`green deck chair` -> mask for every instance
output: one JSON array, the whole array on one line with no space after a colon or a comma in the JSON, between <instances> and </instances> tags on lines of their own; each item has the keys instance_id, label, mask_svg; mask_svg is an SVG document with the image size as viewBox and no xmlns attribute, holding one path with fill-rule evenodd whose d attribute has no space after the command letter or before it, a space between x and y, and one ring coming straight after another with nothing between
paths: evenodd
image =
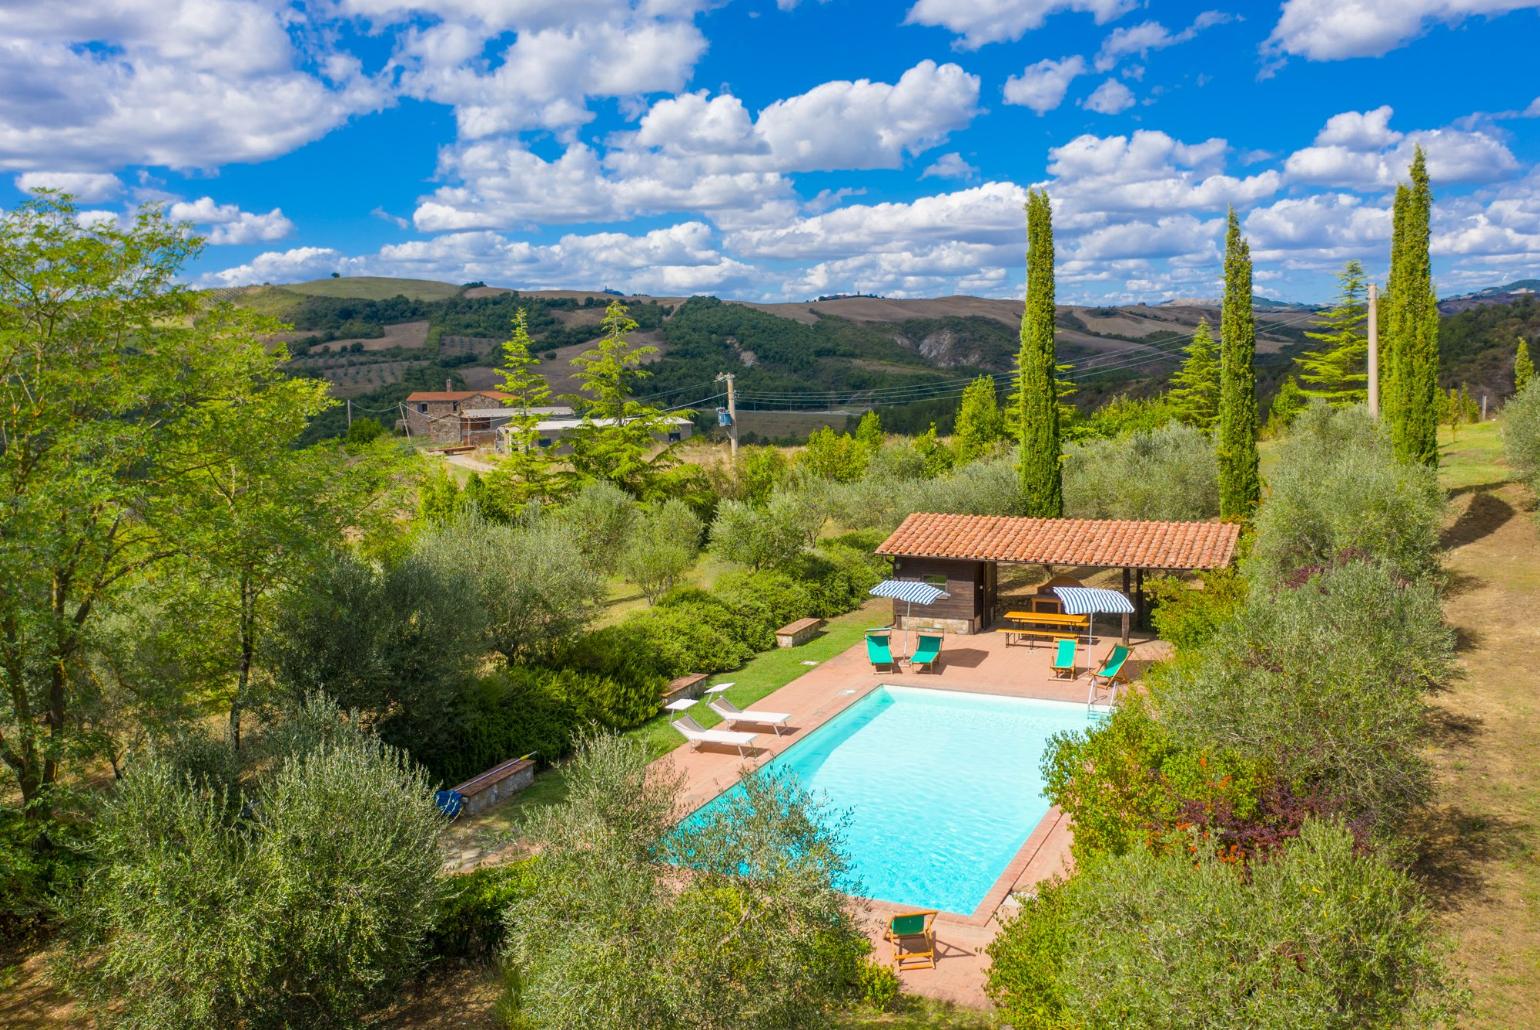
<instances>
[{"instance_id":1,"label":"green deck chair","mask_svg":"<svg viewBox=\"0 0 1540 1030\"><path fill-rule=\"evenodd\" d=\"M937 913L933 909L898 914L890 917L884 933L885 939L894 945L894 965L899 970L924 967L935 968L935 939L934 920Z\"/></svg>"},{"instance_id":2,"label":"green deck chair","mask_svg":"<svg viewBox=\"0 0 1540 1030\"><path fill-rule=\"evenodd\" d=\"M1073 638L1058 639L1055 655L1051 667L1056 677L1074 679L1076 675L1077 641Z\"/></svg>"},{"instance_id":3,"label":"green deck chair","mask_svg":"<svg viewBox=\"0 0 1540 1030\"><path fill-rule=\"evenodd\" d=\"M942 639L941 635L920 634L918 638L915 652L909 659L911 668L917 668L923 666L932 671L939 660Z\"/></svg>"},{"instance_id":4,"label":"green deck chair","mask_svg":"<svg viewBox=\"0 0 1540 1030\"><path fill-rule=\"evenodd\" d=\"M897 667L892 655L890 643L892 637L888 631L867 631L865 638L868 657L873 666L873 672L882 672L881 666L887 666L889 671L896 671Z\"/></svg>"},{"instance_id":5,"label":"green deck chair","mask_svg":"<svg viewBox=\"0 0 1540 1030\"><path fill-rule=\"evenodd\" d=\"M1113 685L1120 682L1127 683L1127 678L1123 671L1126 661L1131 653L1130 647L1122 645L1116 645L1111 649L1099 668L1092 673L1092 682L1104 681L1103 685Z\"/></svg>"}]
</instances>

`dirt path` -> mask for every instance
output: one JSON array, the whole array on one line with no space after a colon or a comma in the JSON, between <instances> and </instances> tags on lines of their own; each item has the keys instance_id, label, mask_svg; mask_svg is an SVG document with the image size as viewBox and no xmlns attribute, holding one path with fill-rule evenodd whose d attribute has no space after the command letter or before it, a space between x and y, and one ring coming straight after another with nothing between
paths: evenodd
<instances>
[{"instance_id":1,"label":"dirt path","mask_svg":"<svg viewBox=\"0 0 1540 1030\"><path fill-rule=\"evenodd\" d=\"M1450 523L1444 537L1446 566L1451 578L1445 612L1457 631L1465 675L1438 699L1439 735L1436 758L1440 785L1430 835L1435 845L1425 868L1475 997L1470 1025L1497 1027L1533 1026L1540 1003L1540 729L1540 539L1528 490L1505 480L1505 470L1489 466L1453 491ZM1448 470L1459 481L1458 466Z\"/></svg>"}]
</instances>

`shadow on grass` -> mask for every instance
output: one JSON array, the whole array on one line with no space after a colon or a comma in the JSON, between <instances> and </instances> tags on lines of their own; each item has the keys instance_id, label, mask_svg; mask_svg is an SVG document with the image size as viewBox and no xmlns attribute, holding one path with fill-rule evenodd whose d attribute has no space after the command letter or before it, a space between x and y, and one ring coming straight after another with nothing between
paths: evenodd
<instances>
[{"instance_id":1,"label":"shadow on grass","mask_svg":"<svg viewBox=\"0 0 1540 1030\"><path fill-rule=\"evenodd\" d=\"M1441 535L1441 547L1447 550L1471 544L1493 533L1516 515L1515 507L1494 493L1495 486L1485 486L1476 489L1468 507Z\"/></svg>"},{"instance_id":2,"label":"shadow on grass","mask_svg":"<svg viewBox=\"0 0 1540 1030\"><path fill-rule=\"evenodd\" d=\"M1456 909L1485 890L1490 864L1500 860L1533 856L1535 851L1535 829L1532 824L1486 813L1473 812L1456 805L1430 810L1412 832L1417 843L1419 856L1413 867L1414 872L1427 886L1434 906L1445 909Z\"/></svg>"},{"instance_id":3,"label":"shadow on grass","mask_svg":"<svg viewBox=\"0 0 1540 1030\"><path fill-rule=\"evenodd\" d=\"M1455 637L1455 652L1462 654L1474 651L1481 647L1484 642L1484 634L1477 628L1466 626L1453 626Z\"/></svg>"},{"instance_id":4,"label":"shadow on grass","mask_svg":"<svg viewBox=\"0 0 1540 1030\"><path fill-rule=\"evenodd\" d=\"M1430 710L1427 722L1428 736L1431 742L1441 748L1468 748L1472 746L1483 726L1483 721L1477 717L1460 714L1436 707Z\"/></svg>"}]
</instances>

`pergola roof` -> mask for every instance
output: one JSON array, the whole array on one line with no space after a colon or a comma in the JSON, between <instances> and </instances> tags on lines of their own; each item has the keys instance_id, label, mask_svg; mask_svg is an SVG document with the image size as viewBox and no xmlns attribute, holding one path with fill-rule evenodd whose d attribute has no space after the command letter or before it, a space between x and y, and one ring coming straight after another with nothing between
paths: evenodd
<instances>
[{"instance_id":1,"label":"pergola roof","mask_svg":"<svg viewBox=\"0 0 1540 1030\"><path fill-rule=\"evenodd\" d=\"M1033 518L929 513L913 513L876 550L881 555L1056 565L1171 570L1197 570L1224 567L1233 560L1240 527L1234 523Z\"/></svg>"}]
</instances>

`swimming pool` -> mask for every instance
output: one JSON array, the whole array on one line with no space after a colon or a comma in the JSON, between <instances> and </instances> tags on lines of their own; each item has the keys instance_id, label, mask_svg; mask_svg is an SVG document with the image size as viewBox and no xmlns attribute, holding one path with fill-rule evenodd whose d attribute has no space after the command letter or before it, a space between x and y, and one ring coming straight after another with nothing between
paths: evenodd
<instances>
[{"instance_id":1,"label":"swimming pool","mask_svg":"<svg viewBox=\"0 0 1540 1030\"><path fill-rule=\"evenodd\" d=\"M850 814L844 842L860 892L868 898L971 915L1047 812L1039 763L1049 737L1058 731L1086 728L1087 716L1084 704L882 685L770 761L766 769L790 772L834 810ZM697 811L706 814L742 787L734 787Z\"/></svg>"}]
</instances>

